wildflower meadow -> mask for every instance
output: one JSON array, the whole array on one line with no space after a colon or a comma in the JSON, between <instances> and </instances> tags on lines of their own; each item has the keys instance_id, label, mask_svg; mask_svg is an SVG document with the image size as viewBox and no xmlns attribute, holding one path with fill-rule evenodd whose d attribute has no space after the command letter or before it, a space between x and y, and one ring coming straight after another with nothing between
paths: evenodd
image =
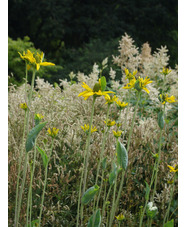
<instances>
[{"instance_id":1,"label":"wildflower meadow","mask_svg":"<svg viewBox=\"0 0 186 227\"><path fill-rule=\"evenodd\" d=\"M25 83L19 86L10 83L9 90L9 113L8 124L9 142L8 147L9 183L8 187L9 193L9 226L15 226L38 227L42 226L85 227L112 227L116 226L141 227L171 227L178 226L178 65L170 69L168 50L166 46L161 46L152 53L150 45L145 42L141 47L137 47L131 37L125 33L119 42L118 55L111 58L115 67L108 68L108 58L103 59L102 63L95 63L90 74L86 75L82 72L75 73L71 72L68 79L60 79L59 83L51 84L37 75L40 69L44 67L56 67L54 63L46 61L47 53L31 51L27 49L23 52L18 52L17 56L25 63ZM122 76L118 80L117 73L120 72Z\"/></svg>"}]
</instances>

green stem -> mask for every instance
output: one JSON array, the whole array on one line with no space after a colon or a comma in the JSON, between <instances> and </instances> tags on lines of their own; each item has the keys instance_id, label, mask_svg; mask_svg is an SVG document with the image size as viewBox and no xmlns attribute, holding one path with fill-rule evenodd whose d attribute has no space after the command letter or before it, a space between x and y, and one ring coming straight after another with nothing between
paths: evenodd
<instances>
[{"instance_id":1,"label":"green stem","mask_svg":"<svg viewBox=\"0 0 186 227\"><path fill-rule=\"evenodd\" d=\"M113 185L110 185L109 188L106 199L104 200L102 212L102 219L103 219L106 205L106 203L108 200L111 190L111 189Z\"/></svg>"},{"instance_id":2,"label":"green stem","mask_svg":"<svg viewBox=\"0 0 186 227\"><path fill-rule=\"evenodd\" d=\"M110 220L109 227L111 227L112 221L114 219L115 207L115 199L116 195L117 181L118 172L117 171L116 176L114 187L114 191L112 203L112 207L110 216ZM114 163L116 160L116 154L114 157ZM117 144L118 142L118 137L117 139Z\"/></svg>"},{"instance_id":3,"label":"green stem","mask_svg":"<svg viewBox=\"0 0 186 227\"><path fill-rule=\"evenodd\" d=\"M23 171L23 177L21 187L19 194L18 208L17 213L17 217L15 226L18 227L19 220L20 214L21 205L23 192L25 182L27 170L27 164L28 154L29 153L25 152L25 157Z\"/></svg>"},{"instance_id":4,"label":"green stem","mask_svg":"<svg viewBox=\"0 0 186 227\"><path fill-rule=\"evenodd\" d=\"M27 114L25 110L24 125L23 132L22 141L22 145L21 152L19 156L18 171L17 179L16 192L16 196L15 211L15 215L14 226L17 220L17 213L18 197L19 183L21 171L21 165L23 156L24 144L25 134L26 122L26 118Z\"/></svg>"},{"instance_id":5,"label":"green stem","mask_svg":"<svg viewBox=\"0 0 186 227\"><path fill-rule=\"evenodd\" d=\"M168 208L165 215L163 222L163 227L165 223L167 220L168 222L169 215L171 204L171 203L173 196L175 184L176 174L175 172L174 179L171 192L169 202Z\"/></svg>"},{"instance_id":6,"label":"green stem","mask_svg":"<svg viewBox=\"0 0 186 227\"><path fill-rule=\"evenodd\" d=\"M52 143L50 152L47 165L46 164L45 171L45 175L44 186L42 196L41 207L40 208L39 223L39 227L41 226L41 219L43 207L45 193L47 181L48 169L48 165L50 161L51 156L53 148L54 137L53 139L52 137Z\"/></svg>"},{"instance_id":7,"label":"green stem","mask_svg":"<svg viewBox=\"0 0 186 227\"><path fill-rule=\"evenodd\" d=\"M147 197L147 198L145 202L145 207L144 205L143 211L140 217L140 223L139 227L142 227L144 214L146 209L149 197L149 193ZM149 188L150 188L149 192L150 193L151 188L154 181L154 174L156 169L157 163L157 158L154 164L153 171L151 178L151 180Z\"/></svg>"},{"instance_id":8,"label":"green stem","mask_svg":"<svg viewBox=\"0 0 186 227\"><path fill-rule=\"evenodd\" d=\"M79 189L78 203L77 212L76 227L80 226L79 225L79 219L80 205L81 198L82 188L83 178L84 172L85 162L86 152L84 152L84 154L83 161L84 159L83 164L83 168L81 173L81 177ZM87 146L87 139L86 141L86 148Z\"/></svg>"},{"instance_id":9,"label":"green stem","mask_svg":"<svg viewBox=\"0 0 186 227\"><path fill-rule=\"evenodd\" d=\"M132 133L133 131L134 123L135 119L138 105L140 98L140 92L138 92L137 100L134 112L131 126L129 134L129 136L127 144L127 151L128 153L129 149ZM122 175L119 189L118 194L114 208L114 214L115 214L117 206L118 206L120 197L121 195L121 193L124 181L125 170L123 170L122 173Z\"/></svg>"},{"instance_id":10,"label":"green stem","mask_svg":"<svg viewBox=\"0 0 186 227\"><path fill-rule=\"evenodd\" d=\"M95 100L97 98L93 97L93 101L92 106L91 115L89 127L89 131L87 141L86 157L85 164L85 171L83 185L83 194L84 194L86 186L87 174L88 164L90 153L90 143L91 131L93 119L94 112Z\"/></svg>"},{"instance_id":11,"label":"green stem","mask_svg":"<svg viewBox=\"0 0 186 227\"><path fill-rule=\"evenodd\" d=\"M162 134L163 130L161 128L160 131L160 139L159 144L158 159L156 168L155 177L154 187L151 199L152 202L154 199L156 188L157 183L157 179L159 167L160 162L161 158L161 150L162 138Z\"/></svg>"}]
</instances>

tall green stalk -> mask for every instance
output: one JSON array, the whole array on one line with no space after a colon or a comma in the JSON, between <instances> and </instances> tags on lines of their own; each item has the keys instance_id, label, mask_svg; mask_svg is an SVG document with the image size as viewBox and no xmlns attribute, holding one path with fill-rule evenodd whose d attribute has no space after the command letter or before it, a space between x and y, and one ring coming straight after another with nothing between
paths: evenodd
<instances>
[{"instance_id":1,"label":"tall green stalk","mask_svg":"<svg viewBox=\"0 0 186 227\"><path fill-rule=\"evenodd\" d=\"M97 97L93 96L93 100L92 104L91 115L90 119L88 135L86 143L85 153L84 158L84 163L82 172L81 176L79 192L78 206L77 221L76 226L78 226L79 220L79 211L81 214L81 222L83 218L83 203L82 205L81 202L81 195L83 195L85 191L86 185L88 164L90 153L90 143L91 131L93 119L94 111L95 102L96 98ZM83 189L81 189L82 185L83 183ZM81 204L81 206L79 205ZM80 212L79 210L80 208Z\"/></svg>"},{"instance_id":2,"label":"tall green stalk","mask_svg":"<svg viewBox=\"0 0 186 227\"><path fill-rule=\"evenodd\" d=\"M20 212L22 200L23 191L25 183L27 168L27 164L28 154L29 153L25 152L25 157L23 171L23 177L20 191L19 196L17 213L16 213L14 226L17 227L19 222ZM28 134L29 126L29 114L32 97L34 85L35 75L35 70L33 71L31 87L29 96L28 105L27 113L26 130L26 134Z\"/></svg>"},{"instance_id":3,"label":"tall green stalk","mask_svg":"<svg viewBox=\"0 0 186 227\"><path fill-rule=\"evenodd\" d=\"M15 210L15 215L14 224L15 226L17 215L17 211L18 201L18 197L19 183L21 171L21 165L23 156L24 144L25 135L25 131L27 120L27 114L28 108L26 111L25 109L24 124L23 129L22 144L21 152L19 156L18 171L17 179L16 190L16 195ZM28 72L27 69L27 63L25 63L25 72L26 76L24 77L26 77L25 82L25 96L27 96L27 89L26 91L27 83Z\"/></svg>"},{"instance_id":4,"label":"tall green stalk","mask_svg":"<svg viewBox=\"0 0 186 227\"><path fill-rule=\"evenodd\" d=\"M50 161L51 156L53 148L54 137L53 139L52 137L52 142L51 149L49 154L47 166L46 164L45 169L45 175L44 186L42 196L41 205L40 209L39 222L39 227L41 226L41 219L43 208L44 199L46 187L47 181L48 169L48 165Z\"/></svg>"},{"instance_id":5,"label":"tall green stalk","mask_svg":"<svg viewBox=\"0 0 186 227\"><path fill-rule=\"evenodd\" d=\"M131 126L128 139L127 146L127 152L129 151L130 143L133 130L134 124L135 119L138 106L140 98L140 93L139 91L137 97L137 101L136 103L134 112ZM119 189L118 194L114 207L114 215L112 216L114 217L116 210L117 206L118 208L119 201L121 194L122 189L124 181L125 170L123 170L122 173L122 175ZM112 219L111 223L112 225L113 219L113 217Z\"/></svg>"}]
</instances>

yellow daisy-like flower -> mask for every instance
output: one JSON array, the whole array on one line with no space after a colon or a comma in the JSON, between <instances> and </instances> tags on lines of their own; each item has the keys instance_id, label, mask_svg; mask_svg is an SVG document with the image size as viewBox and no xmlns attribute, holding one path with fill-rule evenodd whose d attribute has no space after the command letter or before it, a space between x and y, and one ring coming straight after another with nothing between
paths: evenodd
<instances>
[{"instance_id":1,"label":"yellow daisy-like flower","mask_svg":"<svg viewBox=\"0 0 186 227\"><path fill-rule=\"evenodd\" d=\"M119 108L123 109L124 108L129 104L127 103L119 101L121 100L116 100L116 104L117 104Z\"/></svg>"},{"instance_id":2,"label":"yellow daisy-like flower","mask_svg":"<svg viewBox=\"0 0 186 227\"><path fill-rule=\"evenodd\" d=\"M54 127L55 128L50 129L50 128L47 130L48 134L53 138L57 136L59 129L58 129Z\"/></svg>"},{"instance_id":3,"label":"yellow daisy-like flower","mask_svg":"<svg viewBox=\"0 0 186 227\"><path fill-rule=\"evenodd\" d=\"M175 167L173 167L169 165L168 166L170 170L170 172L174 172L174 173L178 172L178 165L175 165Z\"/></svg>"},{"instance_id":4,"label":"yellow daisy-like flower","mask_svg":"<svg viewBox=\"0 0 186 227\"><path fill-rule=\"evenodd\" d=\"M27 110L28 107L26 103L21 103L20 106L21 109L26 110Z\"/></svg>"},{"instance_id":5,"label":"yellow daisy-like flower","mask_svg":"<svg viewBox=\"0 0 186 227\"><path fill-rule=\"evenodd\" d=\"M165 75L165 76L169 74L169 73L172 71L167 68L163 67L163 71L162 69L161 74Z\"/></svg>"},{"instance_id":6,"label":"yellow daisy-like flower","mask_svg":"<svg viewBox=\"0 0 186 227\"><path fill-rule=\"evenodd\" d=\"M163 105L167 102L170 103L176 102L175 97L173 95L169 97L168 94L163 95L161 94L160 93L160 98Z\"/></svg>"},{"instance_id":7,"label":"yellow daisy-like flower","mask_svg":"<svg viewBox=\"0 0 186 227\"><path fill-rule=\"evenodd\" d=\"M117 101L118 97L114 95L115 96L111 96L107 94L105 96L105 100L108 101L104 104L112 104L112 103Z\"/></svg>"},{"instance_id":8,"label":"yellow daisy-like flower","mask_svg":"<svg viewBox=\"0 0 186 227\"><path fill-rule=\"evenodd\" d=\"M86 125L86 123L83 127L82 125L81 127L84 132L88 132L89 130L89 124ZM97 130L97 128L96 127L92 128L91 126L91 133L98 131Z\"/></svg>"},{"instance_id":9,"label":"yellow daisy-like flower","mask_svg":"<svg viewBox=\"0 0 186 227\"><path fill-rule=\"evenodd\" d=\"M40 120L44 118L45 117L40 114L35 114L35 119L36 119Z\"/></svg>"},{"instance_id":10,"label":"yellow daisy-like flower","mask_svg":"<svg viewBox=\"0 0 186 227\"><path fill-rule=\"evenodd\" d=\"M26 54L24 50L23 55L19 52L18 52L21 58L29 63L34 64L35 63L35 59L32 52L29 50L28 49Z\"/></svg>"},{"instance_id":11,"label":"yellow daisy-like flower","mask_svg":"<svg viewBox=\"0 0 186 227\"><path fill-rule=\"evenodd\" d=\"M114 126L116 123L115 121L112 121L108 119L107 123L105 120L104 122L107 126L108 127Z\"/></svg>"},{"instance_id":12,"label":"yellow daisy-like flower","mask_svg":"<svg viewBox=\"0 0 186 227\"><path fill-rule=\"evenodd\" d=\"M83 82L82 87L86 90L82 92L78 95L78 97L83 96L84 98L84 100L86 100L91 96L96 96L94 97L100 96L104 96L108 94L109 93L115 93L111 91L101 91L101 89L100 82L95 84L93 89L90 88L87 84Z\"/></svg>"},{"instance_id":13,"label":"yellow daisy-like flower","mask_svg":"<svg viewBox=\"0 0 186 227\"><path fill-rule=\"evenodd\" d=\"M23 56L20 52L18 52L21 58L27 62L28 63L27 67L28 71L31 67L32 66L36 67L36 70L39 70L40 68L40 66L53 66L56 64L49 62L43 62L44 57L44 53L42 51L40 55L37 51L37 54L35 55L29 50L27 50L27 53L23 52Z\"/></svg>"},{"instance_id":14,"label":"yellow daisy-like flower","mask_svg":"<svg viewBox=\"0 0 186 227\"><path fill-rule=\"evenodd\" d=\"M136 73L137 75L137 70L133 71L133 73L129 73L129 71L126 67L124 70L126 75L126 79L130 80L129 81L135 78Z\"/></svg>"},{"instance_id":15,"label":"yellow daisy-like flower","mask_svg":"<svg viewBox=\"0 0 186 227\"><path fill-rule=\"evenodd\" d=\"M122 88L125 89L130 89L134 88L136 81L136 79L134 78L132 79L131 79L129 83L124 87Z\"/></svg>"},{"instance_id":16,"label":"yellow daisy-like flower","mask_svg":"<svg viewBox=\"0 0 186 227\"><path fill-rule=\"evenodd\" d=\"M153 82L149 80L151 79L147 77L144 79L140 77L138 77L137 81L135 78L131 80L130 81L125 87L122 88L125 89L131 89L133 88L137 90L138 91L145 90L148 94L149 92L149 90L145 87L148 83L149 84Z\"/></svg>"},{"instance_id":17,"label":"yellow daisy-like flower","mask_svg":"<svg viewBox=\"0 0 186 227\"><path fill-rule=\"evenodd\" d=\"M113 130L113 133L116 138L119 138L121 136L122 132L121 130L120 132L120 130L116 132L116 131Z\"/></svg>"},{"instance_id":18,"label":"yellow daisy-like flower","mask_svg":"<svg viewBox=\"0 0 186 227\"><path fill-rule=\"evenodd\" d=\"M42 51L40 55L37 51L36 57L35 55L36 63L36 70L39 70L40 68L40 66L53 66L56 64L49 62L43 62L44 57L44 53Z\"/></svg>"},{"instance_id":19,"label":"yellow daisy-like flower","mask_svg":"<svg viewBox=\"0 0 186 227\"><path fill-rule=\"evenodd\" d=\"M123 218L125 218L123 214L119 214L118 216L115 216L118 221L121 221L125 219Z\"/></svg>"}]
</instances>

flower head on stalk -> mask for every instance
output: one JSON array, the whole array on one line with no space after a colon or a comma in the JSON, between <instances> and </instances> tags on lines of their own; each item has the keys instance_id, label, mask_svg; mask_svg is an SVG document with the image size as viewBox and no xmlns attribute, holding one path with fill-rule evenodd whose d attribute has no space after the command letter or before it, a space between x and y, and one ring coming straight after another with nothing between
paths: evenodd
<instances>
[{"instance_id":1,"label":"flower head on stalk","mask_svg":"<svg viewBox=\"0 0 186 227\"><path fill-rule=\"evenodd\" d=\"M58 129L54 127L55 128L50 129L50 128L47 130L48 134L53 138L57 136L59 129Z\"/></svg>"},{"instance_id":2,"label":"flower head on stalk","mask_svg":"<svg viewBox=\"0 0 186 227\"><path fill-rule=\"evenodd\" d=\"M89 124L86 125L86 124L83 126L81 126L82 130L87 133L88 133L89 129ZM98 131L97 130L97 128L96 127L92 128L91 126L91 133Z\"/></svg>"},{"instance_id":3,"label":"flower head on stalk","mask_svg":"<svg viewBox=\"0 0 186 227\"><path fill-rule=\"evenodd\" d=\"M109 127L113 126L117 123L115 121L111 121L109 118L106 123L106 121L103 122L108 126L106 127Z\"/></svg>"},{"instance_id":4,"label":"flower head on stalk","mask_svg":"<svg viewBox=\"0 0 186 227\"><path fill-rule=\"evenodd\" d=\"M167 68L163 67L163 69L160 73L166 76L167 75L172 71Z\"/></svg>"},{"instance_id":5,"label":"flower head on stalk","mask_svg":"<svg viewBox=\"0 0 186 227\"><path fill-rule=\"evenodd\" d=\"M111 96L107 94L105 96L106 103L104 104L111 104L117 101L118 97L114 95L115 96Z\"/></svg>"},{"instance_id":6,"label":"flower head on stalk","mask_svg":"<svg viewBox=\"0 0 186 227\"><path fill-rule=\"evenodd\" d=\"M105 96L109 93L115 93L111 91L104 91L106 87L106 81L105 77L100 77L102 78L98 80L100 81L94 85L93 89L89 87L86 83L83 82L82 87L86 90L82 92L78 95L78 97L83 96L85 101L86 100L91 96L94 96L95 98L99 96Z\"/></svg>"},{"instance_id":7,"label":"flower head on stalk","mask_svg":"<svg viewBox=\"0 0 186 227\"><path fill-rule=\"evenodd\" d=\"M119 109L123 109L129 104L127 103L119 101L121 100L116 100L116 103Z\"/></svg>"},{"instance_id":8,"label":"flower head on stalk","mask_svg":"<svg viewBox=\"0 0 186 227\"><path fill-rule=\"evenodd\" d=\"M130 81L125 87L122 88L125 89L131 89L133 88L139 92L142 90L146 91L149 95L149 91L146 87L146 85L151 83L153 82L149 80L151 79L147 77L144 79L140 77L138 77L137 81L135 78L131 80Z\"/></svg>"},{"instance_id":9,"label":"flower head on stalk","mask_svg":"<svg viewBox=\"0 0 186 227\"><path fill-rule=\"evenodd\" d=\"M175 165L175 167L168 165L168 166L170 170L170 172L174 172L174 173L178 172L178 165Z\"/></svg>"},{"instance_id":10,"label":"flower head on stalk","mask_svg":"<svg viewBox=\"0 0 186 227\"><path fill-rule=\"evenodd\" d=\"M113 129L113 135L117 138L119 138L121 136L122 132L123 131L118 130L120 131L114 131Z\"/></svg>"},{"instance_id":11,"label":"flower head on stalk","mask_svg":"<svg viewBox=\"0 0 186 227\"><path fill-rule=\"evenodd\" d=\"M118 216L115 216L118 221L120 221L124 220L125 217L124 216L121 212Z\"/></svg>"},{"instance_id":12,"label":"flower head on stalk","mask_svg":"<svg viewBox=\"0 0 186 227\"><path fill-rule=\"evenodd\" d=\"M40 69L40 66L53 66L56 64L49 62L43 62L44 57L44 53L42 51L40 55L37 51L37 54L32 53L30 50L27 50L27 53L23 52L23 56L20 52L18 52L21 58L26 61L27 65L27 69L29 70L32 66L38 70Z\"/></svg>"},{"instance_id":13,"label":"flower head on stalk","mask_svg":"<svg viewBox=\"0 0 186 227\"><path fill-rule=\"evenodd\" d=\"M176 102L175 97L173 95L169 97L168 94L161 94L159 95L161 103L164 105L166 102L171 103Z\"/></svg>"},{"instance_id":14,"label":"flower head on stalk","mask_svg":"<svg viewBox=\"0 0 186 227\"><path fill-rule=\"evenodd\" d=\"M26 103L21 103L20 106L21 109L26 110L27 110L28 107Z\"/></svg>"},{"instance_id":15,"label":"flower head on stalk","mask_svg":"<svg viewBox=\"0 0 186 227\"><path fill-rule=\"evenodd\" d=\"M124 70L126 75L126 79L130 80L129 81L133 79L135 79L135 75L137 74L137 70L133 71L133 73L129 73L129 71L126 67Z\"/></svg>"},{"instance_id":16,"label":"flower head on stalk","mask_svg":"<svg viewBox=\"0 0 186 227\"><path fill-rule=\"evenodd\" d=\"M45 117L40 114L35 114L34 118L35 124L36 125L37 125L41 122L40 121Z\"/></svg>"}]
</instances>

